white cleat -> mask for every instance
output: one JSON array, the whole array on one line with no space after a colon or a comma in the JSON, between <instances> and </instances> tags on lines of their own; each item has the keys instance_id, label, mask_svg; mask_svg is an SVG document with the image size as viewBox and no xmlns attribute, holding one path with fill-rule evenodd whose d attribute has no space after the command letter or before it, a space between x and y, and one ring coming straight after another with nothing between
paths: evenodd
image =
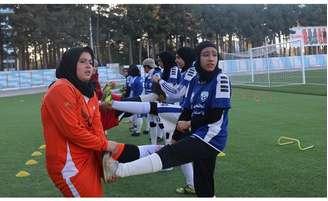
<instances>
[{"instance_id":1,"label":"white cleat","mask_svg":"<svg viewBox=\"0 0 328 201\"><path fill-rule=\"evenodd\" d=\"M119 162L113 159L110 154L111 153L107 152L103 155L102 163L103 167L103 170L104 180L106 183L115 181L117 177L115 173L118 167Z\"/></svg>"},{"instance_id":2,"label":"white cleat","mask_svg":"<svg viewBox=\"0 0 328 201\"><path fill-rule=\"evenodd\" d=\"M170 168L162 169L160 170L164 172L171 171L175 168L171 167Z\"/></svg>"}]
</instances>

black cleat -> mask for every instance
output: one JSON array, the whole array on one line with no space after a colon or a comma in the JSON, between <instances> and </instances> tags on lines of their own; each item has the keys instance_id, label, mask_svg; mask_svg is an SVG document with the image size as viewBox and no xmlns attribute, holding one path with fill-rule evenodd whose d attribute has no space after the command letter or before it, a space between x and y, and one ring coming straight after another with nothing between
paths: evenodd
<instances>
[{"instance_id":1,"label":"black cleat","mask_svg":"<svg viewBox=\"0 0 328 201\"><path fill-rule=\"evenodd\" d=\"M133 136L140 136L140 133L138 132L134 132L130 135Z\"/></svg>"}]
</instances>

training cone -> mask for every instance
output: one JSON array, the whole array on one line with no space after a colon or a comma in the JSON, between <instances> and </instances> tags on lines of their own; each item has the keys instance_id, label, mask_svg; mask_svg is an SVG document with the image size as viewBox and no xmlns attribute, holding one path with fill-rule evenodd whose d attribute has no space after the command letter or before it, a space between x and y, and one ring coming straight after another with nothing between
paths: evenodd
<instances>
[{"instance_id":1,"label":"training cone","mask_svg":"<svg viewBox=\"0 0 328 201\"><path fill-rule=\"evenodd\" d=\"M28 172L23 170L24 171L19 171L16 175L16 177L25 177L30 176L30 172L29 174Z\"/></svg>"},{"instance_id":2,"label":"training cone","mask_svg":"<svg viewBox=\"0 0 328 201\"><path fill-rule=\"evenodd\" d=\"M45 146L44 144L40 146L39 149L45 149L46 145Z\"/></svg>"},{"instance_id":3,"label":"training cone","mask_svg":"<svg viewBox=\"0 0 328 201\"><path fill-rule=\"evenodd\" d=\"M25 165L34 165L38 163L36 160L31 159L31 160L26 161Z\"/></svg>"},{"instance_id":4,"label":"training cone","mask_svg":"<svg viewBox=\"0 0 328 201\"><path fill-rule=\"evenodd\" d=\"M222 152L221 152L216 156L220 157L224 157L226 154Z\"/></svg>"},{"instance_id":5,"label":"training cone","mask_svg":"<svg viewBox=\"0 0 328 201\"><path fill-rule=\"evenodd\" d=\"M41 156L43 154L39 151L35 151L30 155L34 157L35 156Z\"/></svg>"}]
</instances>

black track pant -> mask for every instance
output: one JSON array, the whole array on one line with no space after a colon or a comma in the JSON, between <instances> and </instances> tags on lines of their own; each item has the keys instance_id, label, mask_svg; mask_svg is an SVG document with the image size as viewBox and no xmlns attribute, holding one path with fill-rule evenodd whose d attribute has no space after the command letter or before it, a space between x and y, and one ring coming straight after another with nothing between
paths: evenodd
<instances>
[{"instance_id":1,"label":"black track pant","mask_svg":"<svg viewBox=\"0 0 328 201\"><path fill-rule=\"evenodd\" d=\"M163 169L184 164L189 162L193 162L194 174L194 180L195 190L198 197L214 197L214 173L217 155L219 152L201 140L193 136L188 136L171 145L166 145L156 153L160 156L163 165Z\"/></svg>"}]
</instances>

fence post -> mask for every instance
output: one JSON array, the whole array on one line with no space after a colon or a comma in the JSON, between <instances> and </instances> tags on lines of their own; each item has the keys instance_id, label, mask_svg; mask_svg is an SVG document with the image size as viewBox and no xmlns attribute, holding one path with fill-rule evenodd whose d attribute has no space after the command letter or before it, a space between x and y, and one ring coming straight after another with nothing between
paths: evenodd
<instances>
[{"instance_id":1,"label":"fence post","mask_svg":"<svg viewBox=\"0 0 328 201\"><path fill-rule=\"evenodd\" d=\"M301 45L300 43L301 54L301 58L302 70L302 84L306 84L305 74L305 70L304 57L304 45L302 40L300 41Z\"/></svg>"},{"instance_id":2,"label":"fence post","mask_svg":"<svg viewBox=\"0 0 328 201\"><path fill-rule=\"evenodd\" d=\"M266 62L267 69L268 75L268 82L270 88L271 86L270 75L270 71L268 61L268 54L269 50L268 49L268 45L265 50L266 50L266 60L265 58Z\"/></svg>"},{"instance_id":3,"label":"fence post","mask_svg":"<svg viewBox=\"0 0 328 201\"><path fill-rule=\"evenodd\" d=\"M251 74L251 82L254 83L254 75L253 60L253 56L252 49L251 47L249 51L250 51L249 55L250 53L250 60Z\"/></svg>"}]
</instances>

